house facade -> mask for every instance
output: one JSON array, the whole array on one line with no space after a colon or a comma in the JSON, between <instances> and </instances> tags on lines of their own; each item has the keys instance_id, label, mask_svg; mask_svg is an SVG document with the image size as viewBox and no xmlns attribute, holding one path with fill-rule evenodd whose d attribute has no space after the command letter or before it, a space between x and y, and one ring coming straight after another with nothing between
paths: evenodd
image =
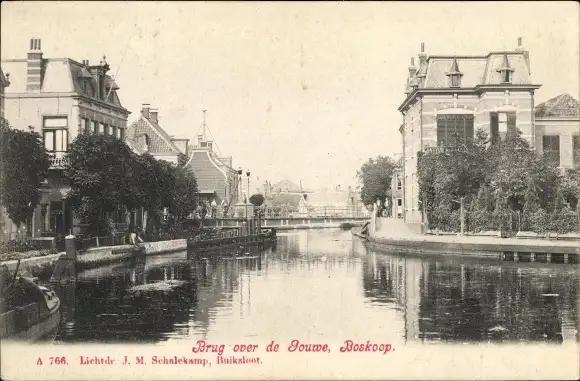
<instances>
[{"instance_id":1,"label":"house facade","mask_svg":"<svg viewBox=\"0 0 580 381\"><path fill-rule=\"evenodd\" d=\"M189 151L188 160L185 166L194 172L197 180L199 199L203 202L210 202L214 199L218 205L226 204L232 206L240 201L240 189L242 178L241 169L237 170L233 168L232 157L220 157L215 151L213 141L206 138L205 134L201 134L197 136L197 142L189 147ZM233 212L233 208L228 208L228 211Z\"/></svg>"},{"instance_id":2,"label":"house facade","mask_svg":"<svg viewBox=\"0 0 580 381\"><path fill-rule=\"evenodd\" d=\"M73 229L73 221L71 209L64 200L69 188L62 180L61 173L68 147L78 134L87 133L114 135L121 139L125 138L128 117L130 113L120 102L117 92L119 88L108 73L110 69L105 56L96 64L92 64L87 60L77 61L70 58L45 58L41 47L41 39L34 38L30 40L29 50L26 57L20 58L2 59L1 66L4 73L10 73L10 86L3 90L4 112L5 117L14 128L23 130L31 128L42 135L43 143L51 158L51 167L47 181L42 190L42 199L26 229L29 236L53 236L57 234L65 234ZM12 224L5 224L2 230L3 239L10 239L14 233Z\"/></svg>"},{"instance_id":3,"label":"house facade","mask_svg":"<svg viewBox=\"0 0 580 381\"><path fill-rule=\"evenodd\" d=\"M537 151L542 153L550 159L557 166L563 168L569 168L580 165L580 108L578 100L568 94L562 94L537 105L535 109L535 146Z\"/></svg>"},{"instance_id":4,"label":"house facade","mask_svg":"<svg viewBox=\"0 0 580 381\"><path fill-rule=\"evenodd\" d=\"M473 139L477 130L482 129L488 133L491 144L505 136L508 127L516 127L522 132L522 136L535 146L537 139L534 127L534 92L541 86L532 82L529 52L523 48L519 38L517 49L510 51L495 51L481 56L437 55L428 56L422 44L417 67L412 57L406 88L406 97L398 109L403 114L403 124L400 129L403 142L403 209L405 222L414 225L418 230L422 226L423 216L419 209L417 174L417 154L424 151L460 145L467 139Z\"/></svg>"}]
</instances>

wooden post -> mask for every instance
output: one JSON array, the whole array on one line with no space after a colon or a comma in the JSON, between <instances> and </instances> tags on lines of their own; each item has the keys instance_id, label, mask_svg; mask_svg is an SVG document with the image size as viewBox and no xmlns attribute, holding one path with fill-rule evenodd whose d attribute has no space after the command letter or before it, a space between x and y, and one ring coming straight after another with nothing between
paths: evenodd
<instances>
[{"instance_id":1,"label":"wooden post","mask_svg":"<svg viewBox=\"0 0 580 381\"><path fill-rule=\"evenodd\" d=\"M464 197L461 197L460 202L460 207L461 231L461 235L464 235L465 225L465 221L464 202Z\"/></svg>"},{"instance_id":2,"label":"wooden post","mask_svg":"<svg viewBox=\"0 0 580 381\"><path fill-rule=\"evenodd\" d=\"M565 264L569 263L569 254L564 254L564 262Z\"/></svg>"},{"instance_id":3,"label":"wooden post","mask_svg":"<svg viewBox=\"0 0 580 381\"><path fill-rule=\"evenodd\" d=\"M518 262L519 260L518 253L516 252L514 252L513 259L514 257L514 262Z\"/></svg>"},{"instance_id":4,"label":"wooden post","mask_svg":"<svg viewBox=\"0 0 580 381\"><path fill-rule=\"evenodd\" d=\"M551 253L547 253L546 255L546 259L547 263L551 263Z\"/></svg>"}]
</instances>

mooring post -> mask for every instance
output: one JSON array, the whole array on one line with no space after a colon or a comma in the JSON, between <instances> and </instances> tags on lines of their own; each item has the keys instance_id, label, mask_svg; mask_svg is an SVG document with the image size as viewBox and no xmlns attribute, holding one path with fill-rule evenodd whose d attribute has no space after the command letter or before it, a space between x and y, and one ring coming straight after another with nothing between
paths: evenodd
<instances>
[{"instance_id":1,"label":"mooring post","mask_svg":"<svg viewBox=\"0 0 580 381\"><path fill-rule=\"evenodd\" d=\"M76 237L72 234L65 237L65 243L66 257L67 259L76 260L76 248Z\"/></svg>"},{"instance_id":2,"label":"mooring post","mask_svg":"<svg viewBox=\"0 0 580 381\"><path fill-rule=\"evenodd\" d=\"M530 253L530 262L534 262L535 260L535 253Z\"/></svg>"},{"instance_id":3,"label":"mooring post","mask_svg":"<svg viewBox=\"0 0 580 381\"><path fill-rule=\"evenodd\" d=\"M549 263L551 262L551 253L547 253L546 256L546 262Z\"/></svg>"},{"instance_id":4,"label":"mooring post","mask_svg":"<svg viewBox=\"0 0 580 381\"><path fill-rule=\"evenodd\" d=\"M569 254L564 254L564 262L565 264L569 263Z\"/></svg>"},{"instance_id":5,"label":"mooring post","mask_svg":"<svg viewBox=\"0 0 580 381\"><path fill-rule=\"evenodd\" d=\"M514 262L518 262L519 261L519 257L517 252L514 252L513 258Z\"/></svg>"}]
</instances>

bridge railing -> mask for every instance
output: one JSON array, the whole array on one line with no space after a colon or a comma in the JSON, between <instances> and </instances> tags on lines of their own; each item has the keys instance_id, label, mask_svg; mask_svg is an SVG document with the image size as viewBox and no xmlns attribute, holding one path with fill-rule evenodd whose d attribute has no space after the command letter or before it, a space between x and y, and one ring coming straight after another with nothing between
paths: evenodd
<instances>
[{"instance_id":1,"label":"bridge railing","mask_svg":"<svg viewBox=\"0 0 580 381\"><path fill-rule=\"evenodd\" d=\"M295 210L273 207L268 207L263 210L263 217L266 218L367 218L370 214L366 210L351 208L325 207L311 207L306 210Z\"/></svg>"}]
</instances>

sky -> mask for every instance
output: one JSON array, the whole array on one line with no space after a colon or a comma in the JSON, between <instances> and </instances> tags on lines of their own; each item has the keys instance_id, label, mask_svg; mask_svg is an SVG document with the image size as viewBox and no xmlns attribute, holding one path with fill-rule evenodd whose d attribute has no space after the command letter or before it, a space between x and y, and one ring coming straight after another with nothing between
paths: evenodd
<instances>
[{"instance_id":1,"label":"sky","mask_svg":"<svg viewBox=\"0 0 580 381\"><path fill-rule=\"evenodd\" d=\"M402 103L410 58L417 55L423 41L428 54L486 54L491 51L516 49L518 36L530 52L532 81L543 86L536 92L536 104L563 93L579 98L579 6L574 2L461 3L457 2L310 2L237 3L233 2L105 2L3 2L1 6L1 58L25 58L30 37L41 38L44 56L98 62L104 53L120 88L118 94L124 106L132 112L129 123L137 118L144 102L159 110L160 123L168 133L194 139L202 123L202 110L207 109L207 123L221 153L233 157L234 166L252 171L252 182L288 180L312 189L356 185L356 172L370 157L395 155L402 150L398 129L403 119L397 108Z\"/></svg>"}]
</instances>

